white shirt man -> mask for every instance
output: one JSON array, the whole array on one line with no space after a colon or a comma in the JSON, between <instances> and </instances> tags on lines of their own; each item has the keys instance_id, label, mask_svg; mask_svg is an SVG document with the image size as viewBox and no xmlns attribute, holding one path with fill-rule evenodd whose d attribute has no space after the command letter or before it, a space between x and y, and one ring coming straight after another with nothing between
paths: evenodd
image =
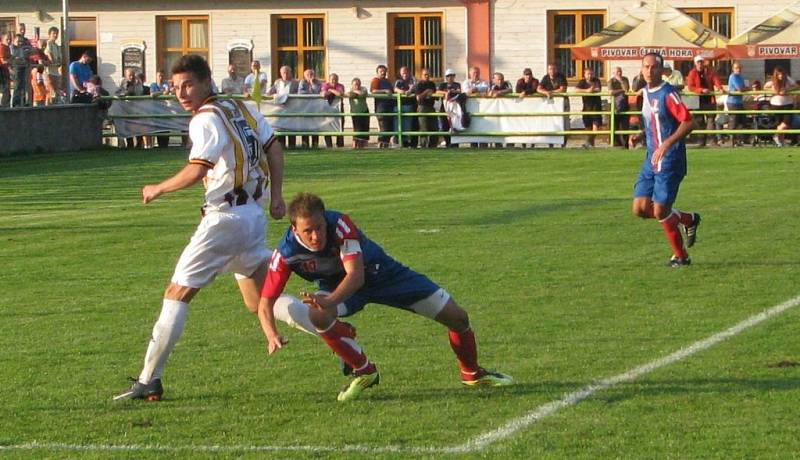
<instances>
[{"instance_id":1,"label":"white shirt man","mask_svg":"<svg viewBox=\"0 0 800 460\"><path fill-rule=\"evenodd\" d=\"M142 189L142 198L145 205L163 194L180 190L203 180L206 189L202 220L180 257L170 283L164 293L161 313L154 327L139 378L124 392L116 396L114 400L135 399L160 400L163 390L160 379L167 358L182 332L190 301L200 289L209 284L221 273L233 271L246 305L251 312L257 312L261 284L265 276L270 252L266 246L266 221L263 208L268 201L272 218L279 219L285 214L285 205L282 195L283 155L270 127L256 109L239 100L216 100L211 89L211 72L205 59L197 55L180 57L171 70L177 98L183 108L194 114L189 127L189 134L193 144L188 163L182 170L158 184L145 185Z\"/></svg>"}]
</instances>

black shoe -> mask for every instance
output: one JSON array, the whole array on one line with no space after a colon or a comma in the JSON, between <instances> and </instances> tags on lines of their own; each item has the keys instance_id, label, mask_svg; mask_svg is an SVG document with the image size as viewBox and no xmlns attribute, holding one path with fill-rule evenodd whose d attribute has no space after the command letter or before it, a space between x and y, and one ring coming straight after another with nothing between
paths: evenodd
<instances>
[{"instance_id":1,"label":"black shoe","mask_svg":"<svg viewBox=\"0 0 800 460\"><path fill-rule=\"evenodd\" d=\"M691 248L695 244L696 238L697 230L701 221L701 216L697 213L692 213L693 220L691 225L685 227L686 235L686 247Z\"/></svg>"},{"instance_id":2,"label":"black shoe","mask_svg":"<svg viewBox=\"0 0 800 460\"><path fill-rule=\"evenodd\" d=\"M129 389L113 398L116 401L120 400L143 399L149 401L160 401L163 394L163 388L160 379L155 379L147 384L143 384L136 379L131 377L130 380L133 382Z\"/></svg>"},{"instance_id":3,"label":"black shoe","mask_svg":"<svg viewBox=\"0 0 800 460\"><path fill-rule=\"evenodd\" d=\"M677 268L685 266L689 266L691 263L691 259L687 257L688 258L681 258L674 256L672 256L672 257L667 265L668 267Z\"/></svg>"}]
</instances>

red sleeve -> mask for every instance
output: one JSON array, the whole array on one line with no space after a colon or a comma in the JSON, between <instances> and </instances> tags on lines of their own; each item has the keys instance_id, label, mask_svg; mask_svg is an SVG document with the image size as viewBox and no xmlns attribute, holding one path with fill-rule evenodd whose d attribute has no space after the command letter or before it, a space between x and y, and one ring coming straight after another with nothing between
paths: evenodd
<instances>
[{"instance_id":1,"label":"red sleeve","mask_svg":"<svg viewBox=\"0 0 800 460\"><path fill-rule=\"evenodd\" d=\"M371 80L370 87L370 92L376 91L379 80L377 77L375 77Z\"/></svg>"},{"instance_id":2,"label":"red sleeve","mask_svg":"<svg viewBox=\"0 0 800 460\"><path fill-rule=\"evenodd\" d=\"M671 115L679 122L692 121L692 116L678 94L674 90L668 94L666 98L666 102L667 108Z\"/></svg>"},{"instance_id":3,"label":"red sleeve","mask_svg":"<svg viewBox=\"0 0 800 460\"><path fill-rule=\"evenodd\" d=\"M276 248L271 256L268 269L261 292L261 298L277 299L283 291L288 280L291 274L291 270L277 249Z\"/></svg>"},{"instance_id":4,"label":"red sleeve","mask_svg":"<svg viewBox=\"0 0 800 460\"><path fill-rule=\"evenodd\" d=\"M340 257L343 262L358 257L362 252L359 241L358 229L347 215L342 214L336 224L336 242L340 249Z\"/></svg>"}]
</instances>

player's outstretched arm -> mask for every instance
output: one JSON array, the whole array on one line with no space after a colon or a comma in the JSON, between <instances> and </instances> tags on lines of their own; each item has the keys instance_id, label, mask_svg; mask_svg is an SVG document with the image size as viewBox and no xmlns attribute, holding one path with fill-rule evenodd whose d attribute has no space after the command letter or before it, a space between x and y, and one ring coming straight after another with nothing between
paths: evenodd
<instances>
[{"instance_id":1,"label":"player's outstretched arm","mask_svg":"<svg viewBox=\"0 0 800 460\"><path fill-rule=\"evenodd\" d=\"M273 141L266 150L266 156L269 169L270 179L270 214L273 219L280 219L285 215L286 207L282 192L284 165L284 160L282 148L279 142Z\"/></svg>"},{"instance_id":2,"label":"player's outstretched arm","mask_svg":"<svg viewBox=\"0 0 800 460\"><path fill-rule=\"evenodd\" d=\"M274 353L286 344L287 340L278 333L275 321L274 312L275 299L266 298L262 297L259 302L257 314L263 332L264 332L267 342L267 350L270 355Z\"/></svg>"},{"instance_id":3,"label":"player's outstretched arm","mask_svg":"<svg viewBox=\"0 0 800 460\"><path fill-rule=\"evenodd\" d=\"M142 195L143 203L147 204L157 198L161 195L188 187L196 183L205 177L209 168L207 165L196 163L189 163L183 169L173 176L158 184L145 185L142 189Z\"/></svg>"}]
</instances>

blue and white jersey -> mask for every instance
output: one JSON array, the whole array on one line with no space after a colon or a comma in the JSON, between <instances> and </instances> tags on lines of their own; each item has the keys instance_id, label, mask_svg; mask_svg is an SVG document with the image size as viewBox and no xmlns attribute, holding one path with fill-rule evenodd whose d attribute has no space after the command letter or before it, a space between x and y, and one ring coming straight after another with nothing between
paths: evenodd
<instances>
[{"instance_id":1,"label":"blue and white jersey","mask_svg":"<svg viewBox=\"0 0 800 460\"><path fill-rule=\"evenodd\" d=\"M646 161L650 160L654 151L660 146L662 142L676 131L681 122L692 120L692 116L673 87L668 82L663 82L657 88L644 87L643 92L642 116L647 145L647 154ZM682 171L685 175L686 163L686 154L685 143L682 139L672 145L659 162L653 169L656 173L666 169Z\"/></svg>"},{"instance_id":2,"label":"blue and white jersey","mask_svg":"<svg viewBox=\"0 0 800 460\"><path fill-rule=\"evenodd\" d=\"M334 289L345 276L344 262L361 255L363 259L365 270L365 288L380 286L384 282L391 279L399 272L407 268L387 255L379 245L368 238L357 228L347 215L329 210L324 212L326 224L326 245L321 251L312 251L301 243L295 235L291 227L288 228L273 253L261 296L267 298L277 298L283 291L291 273L295 273L307 281L315 282L321 289Z\"/></svg>"}]
</instances>

